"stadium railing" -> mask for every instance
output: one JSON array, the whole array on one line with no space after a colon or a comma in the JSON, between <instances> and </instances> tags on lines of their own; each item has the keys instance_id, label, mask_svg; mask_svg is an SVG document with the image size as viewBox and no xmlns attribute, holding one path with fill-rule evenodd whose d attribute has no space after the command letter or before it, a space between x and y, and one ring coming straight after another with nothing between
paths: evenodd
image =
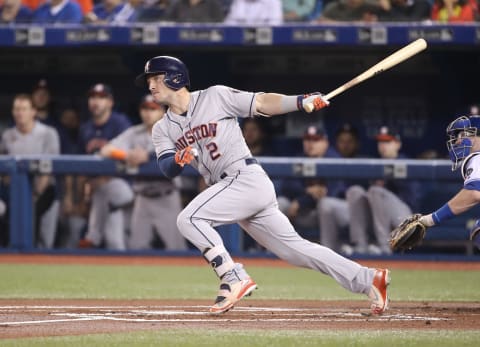
<instances>
[{"instance_id":1,"label":"stadium railing","mask_svg":"<svg viewBox=\"0 0 480 347\"><path fill-rule=\"evenodd\" d=\"M0 26L0 47L25 47L86 46L116 46L120 45L139 46L148 46L169 45L189 47L193 45L223 46L310 45L331 45L360 46L402 45L422 37L431 44L440 46L449 45L465 45L476 46L480 41L480 23L445 24L435 23L387 23L381 22L370 24L366 23L318 24L304 23L286 24L279 26L226 26L222 24L178 24L177 23L140 23L120 26L55 24L51 25L12 25Z\"/></svg>"},{"instance_id":2,"label":"stadium railing","mask_svg":"<svg viewBox=\"0 0 480 347\"><path fill-rule=\"evenodd\" d=\"M455 182L461 187L460 173L451 171L451 162L447 160L397 160L375 159L321 159L297 158L259 157L262 166L272 178L282 178L295 177L299 178L318 177L329 179L391 179L424 181L426 186L433 182L439 184L440 188L426 193L422 210L417 212L427 213L440 206L455 193L451 190L444 188ZM0 174L10 176L9 212L10 224L10 249L27 252L34 250L32 215L32 203L31 176L41 174L63 175L68 174L126 176L134 177L149 176L161 176L155 162L150 162L137 168L128 167L124 163L95 156L20 156L14 157L0 156ZM468 233L466 229L467 219L475 216L471 213L464 217L457 217L454 222L429 233L425 241L426 245L439 246L457 245L464 247L466 255L474 254L472 244L467 237ZM241 250L239 229L231 229L225 241L228 248L237 251ZM183 175L198 175L190 166L184 170Z\"/></svg>"}]
</instances>

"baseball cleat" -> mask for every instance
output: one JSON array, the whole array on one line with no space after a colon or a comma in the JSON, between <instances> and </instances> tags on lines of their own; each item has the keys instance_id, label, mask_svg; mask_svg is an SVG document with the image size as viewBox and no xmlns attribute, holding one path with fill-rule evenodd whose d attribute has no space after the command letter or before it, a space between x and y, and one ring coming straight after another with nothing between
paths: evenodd
<instances>
[{"instance_id":1,"label":"baseball cleat","mask_svg":"<svg viewBox=\"0 0 480 347\"><path fill-rule=\"evenodd\" d=\"M210 309L209 312L215 314L219 314L224 313L233 308L234 305L244 297L251 295L251 292L257 288L257 284L249 277L232 284L224 282L220 284L220 289L217 297L214 304Z\"/></svg>"},{"instance_id":2,"label":"baseball cleat","mask_svg":"<svg viewBox=\"0 0 480 347\"><path fill-rule=\"evenodd\" d=\"M390 283L390 271L387 269L376 269L372 286L370 291L369 296L371 300L371 309L373 314L379 315L388 309L389 301L388 290L388 286Z\"/></svg>"}]
</instances>

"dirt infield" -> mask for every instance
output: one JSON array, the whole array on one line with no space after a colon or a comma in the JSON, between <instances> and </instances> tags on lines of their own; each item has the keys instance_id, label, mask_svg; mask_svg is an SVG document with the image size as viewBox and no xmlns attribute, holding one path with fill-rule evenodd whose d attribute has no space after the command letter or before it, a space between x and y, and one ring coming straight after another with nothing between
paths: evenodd
<instances>
[{"instance_id":1,"label":"dirt infield","mask_svg":"<svg viewBox=\"0 0 480 347\"><path fill-rule=\"evenodd\" d=\"M313 301L273 300L263 301L247 298L231 311L223 315L212 315L207 312L211 301L185 300L76 300L0 299L0 338L9 338L76 335L95 333L106 333L175 328L187 329L198 328L273 329L414 329L473 330L478 328L477 320L480 314L480 303L457 302L453 303L445 302L423 303L392 302L388 311L383 316L370 316L367 300L359 301ZM99 256L0 255L0 263L25 263L46 264L51 263L74 264L185 265L207 266L200 257L186 258ZM415 262L361 261L363 265L405 269L412 268L447 270L459 269L476 271L480 270L480 262L465 263L451 262ZM290 266L281 261L270 259L241 259L246 265L267 266Z\"/></svg>"},{"instance_id":2,"label":"dirt infield","mask_svg":"<svg viewBox=\"0 0 480 347\"><path fill-rule=\"evenodd\" d=\"M210 302L185 300L179 301L147 301L63 300L0 300L0 338L9 338L76 335L99 333L127 332L143 330L155 330L172 328L191 329L199 328L212 329L226 328L245 329L371 329L411 329L474 330L478 327L476 321L480 312L480 303L419 303L415 304L402 302L392 303L390 310L381 316L371 316L364 301L261 301L246 299L233 310L222 315L212 315L207 312Z\"/></svg>"}]
</instances>

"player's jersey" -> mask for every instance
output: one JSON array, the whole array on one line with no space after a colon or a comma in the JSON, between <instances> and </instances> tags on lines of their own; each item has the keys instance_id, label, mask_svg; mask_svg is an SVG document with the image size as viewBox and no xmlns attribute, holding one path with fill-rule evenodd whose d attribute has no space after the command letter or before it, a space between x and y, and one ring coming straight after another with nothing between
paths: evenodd
<instances>
[{"instance_id":1,"label":"player's jersey","mask_svg":"<svg viewBox=\"0 0 480 347\"><path fill-rule=\"evenodd\" d=\"M60 142L58 133L54 128L46 125L38 121L35 121L35 125L30 133L24 134L18 131L16 127L9 128L2 134L1 149L1 153L12 155L25 155L48 154L56 155L60 154ZM50 182L54 184L54 178L50 176Z\"/></svg>"},{"instance_id":2,"label":"player's jersey","mask_svg":"<svg viewBox=\"0 0 480 347\"><path fill-rule=\"evenodd\" d=\"M140 124L131 127L126 130L109 142L114 146L127 151L139 147L144 149L149 152L154 153L154 148L150 133L144 124ZM144 179L135 180L133 187L134 191L141 194L146 193L151 194L164 193L175 188L171 180L156 177L154 180Z\"/></svg>"},{"instance_id":3,"label":"player's jersey","mask_svg":"<svg viewBox=\"0 0 480 347\"><path fill-rule=\"evenodd\" d=\"M220 180L220 176L233 163L252 156L244 138L236 117L252 117L255 112L255 93L241 91L224 86L214 86L204 90L191 92L189 107L186 115L177 115L169 109L163 119L156 123L152 132L152 136L157 158L165 154L175 152L189 146L198 150L198 157L190 164L198 170L208 184L212 184Z\"/></svg>"},{"instance_id":4,"label":"player's jersey","mask_svg":"<svg viewBox=\"0 0 480 347\"><path fill-rule=\"evenodd\" d=\"M2 153L13 155L49 154L60 154L60 143L57 131L52 127L48 126L36 121L32 131L28 134L24 134L18 131L16 127L9 128L3 133L1 145Z\"/></svg>"},{"instance_id":5,"label":"player's jersey","mask_svg":"<svg viewBox=\"0 0 480 347\"><path fill-rule=\"evenodd\" d=\"M81 126L79 138L80 148L83 153L89 154L93 154L97 152L110 140L111 140L132 125L125 115L116 112L112 112L111 116L105 124L99 126L94 124L92 120L88 121Z\"/></svg>"},{"instance_id":6,"label":"player's jersey","mask_svg":"<svg viewBox=\"0 0 480 347\"><path fill-rule=\"evenodd\" d=\"M466 157L462 165L461 169L464 180L464 188L471 190L480 190L480 152L475 152Z\"/></svg>"}]
</instances>

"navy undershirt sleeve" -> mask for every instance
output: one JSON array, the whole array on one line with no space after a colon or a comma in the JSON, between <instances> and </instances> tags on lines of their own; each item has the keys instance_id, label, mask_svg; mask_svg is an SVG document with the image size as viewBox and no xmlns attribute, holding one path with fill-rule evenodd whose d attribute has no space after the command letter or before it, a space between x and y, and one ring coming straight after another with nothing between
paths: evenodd
<instances>
[{"instance_id":1,"label":"navy undershirt sleeve","mask_svg":"<svg viewBox=\"0 0 480 347\"><path fill-rule=\"evenodd\" d=\"M168 153L161 156L157 159L158 164L161 171L165 176L169 178L173 178L181 173L183 169L180 165L176 164L174 158L175 153Z\"/></svg>"}]
</instances>

